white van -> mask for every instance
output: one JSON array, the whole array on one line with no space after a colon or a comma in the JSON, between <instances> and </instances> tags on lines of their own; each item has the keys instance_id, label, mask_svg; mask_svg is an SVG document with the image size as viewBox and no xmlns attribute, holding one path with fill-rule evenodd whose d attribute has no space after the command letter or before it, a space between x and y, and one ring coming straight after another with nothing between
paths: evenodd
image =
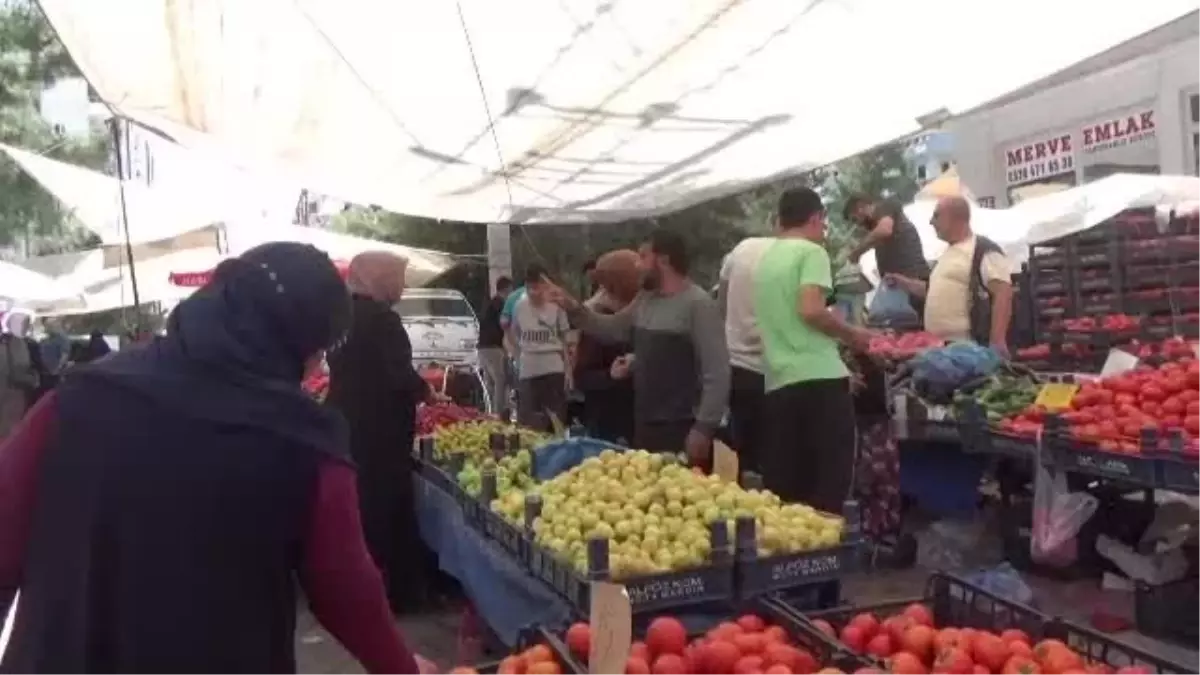
<instances>
[{"instance_id":1,"label":"white van","mask_svg":"<svg viewBox=\"0 0 1200 675\"><path fill-rule=\"evenodd\" d=\"M461 292L449 289L435 289L416 288L405 290L400 300L393 308L402 319L412 344L414 361L436 361L440 363L475 363L477 359L477 344L479 336L479 325L478 320L470 304Z\"/></svg>"}]
</instances>

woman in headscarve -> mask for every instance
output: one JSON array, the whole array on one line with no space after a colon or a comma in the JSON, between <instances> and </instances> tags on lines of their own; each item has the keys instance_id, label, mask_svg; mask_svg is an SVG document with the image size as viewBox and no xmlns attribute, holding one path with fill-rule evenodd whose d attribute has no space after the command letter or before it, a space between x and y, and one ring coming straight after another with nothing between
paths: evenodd
<instances>
[{"instance_id":1,"label":"woman in headscarve","mask_svg":"<svg viewBox=\"0 0 1200 675\"><path fill-rule=\"evenodd\" d=\"M98 360L111 353L112 349L104 337L102 332L98 330L94 330L90 333L88 342L84 351L84 362L89 363Z\"/></svg>"},{"instance_id":2,"label":"woman in headscarve","mask_svg":"<svg viewBox=\"0 0 1200 675\"><path fill-rule=\"evenodd\" d=\"M166 336L69 371L56 389L45 396L0 449L0 615L5 615L20 592L11 638L0 666L2 672L293 672L298 579L315 615L371 672L416 672L417 663L393 624L380 578L361 536L354 469L347 456L344 421L309 398L299 386L306 361L342 336L349 321L349 298L336 268L324 253L303 244L273 242L218 265L211 282L175 308Z\"/></svg>"},{"instance_id":3,"label":"woman in headscarve","mask_svg":"<svg viewBox=\"0 0 1200 675\"><path fill-rule=\"evenodd\" d=\"M30 351L26 337L29 320L28 315L12 310L3 316L3 331L0 335L0 438L6 438L25 414L37 389L39 382L34 356Z\"/></svg>"},{"instance_id":4,"label":"woman in headscarve","mask_svg":"<svg viewBox=\"0 0 1200 675\"><path fill-rule=\"evenodd\" d=\"M633 434L633 391L627 363L633 347L627 343L608 343L602 342L581 333L576 353L574 376L575 385L583 395L583 423L592 436L615 442L631 443ZM605 254L597 260L593 278L599 289L586 304L599 313L612 314L622 310L632 302L641 287L637 268L638 254L631 250L616 250Z\"/></svg>"},{"instance_id":5,"label":"woman in headscarve","mask_svg":"<svg viewBox=\"0 0 1200 675\"><path fill-rule=\"evenodd\" d=\"M347 282L352 295L353 322L346 340L329 353L330 385L326 401L342 412L349 424L351 454L358 467L359 494L366 541L384 578L393 610L398 613L414 610L422 599L428 555L418 532L412 492L412 453L417 405L430 395L430 388L413 368L411 343L399 315L392 310L403 290L407 260L387 252L370 252L357 255L350 263Z\"/></svg>"}]
</instances>

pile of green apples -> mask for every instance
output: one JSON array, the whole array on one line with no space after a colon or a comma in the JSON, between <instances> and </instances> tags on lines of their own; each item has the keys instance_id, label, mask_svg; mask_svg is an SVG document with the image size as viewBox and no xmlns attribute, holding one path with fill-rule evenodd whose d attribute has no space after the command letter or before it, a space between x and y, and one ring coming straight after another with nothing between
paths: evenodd
<instances>
[{"instance_id":1,"label":"pile of green apples","mask_svg":"<svg viewBox=\"0 0 1200 675\"><path fill-rule=\"evenodd\" d=\"M479 464L492 457L489 437L494 433L500 433L506 437L514 433L520 436L520 449L533 449L549 441L551 437L545 434L519 426L494 420L472 420L450 424L439 428L433 432L435 458L446 461L452 453L462 453L464 457L464 464Z\"/></svg>"},{"instance_id":2,"label":"pile of green apples","mask_svg":"<svg viewBox=\"0 0 1200 675\"><path fill-rule=\"evenodd\" d=\"M478 498L482 492L482 475L490 469L494 471L496 476L496 491L497 499L515 498L522 505L519 513L523 514L524 495L530 489L537 483L531 473L532 456L530 450L521 450L516 453L502 457L499 461L489 458L478 464L472 463L464 466L456 478L460 486L473 498Z\"/></svg>"},{"instance_id":3,"label":"pile of green apples","mask_svg":"<svg viewBox=\"0 0 1200 675\"><path fill-rule=\"evenodd\" d=\"M736 517L755 517L758 553L767 556L821 549L837 545L842 539L844 521L801 504L783 504L778 496L766 490L748 490L715 476L698 474L667 456L639 450L623 452L607 450L533 489L542 499L541 515L532 523L536 542L570 561L580 573L587 570L587 541L597 537L609 539L609 567L614 580L693 568L707 564L711 547L710 522L724 522L730 543L734 542ZM523 513L523 497L501 497L495 507L515 522Z\"/></svg>"}]
</instances>

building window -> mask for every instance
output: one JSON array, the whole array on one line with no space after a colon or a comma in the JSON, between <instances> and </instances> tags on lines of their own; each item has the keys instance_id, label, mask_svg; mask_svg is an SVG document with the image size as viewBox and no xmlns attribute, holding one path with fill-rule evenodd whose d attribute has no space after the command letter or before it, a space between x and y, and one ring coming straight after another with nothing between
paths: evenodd
<instances>
[{"instance_id":1,"label":"building window","mask_svg":"<svg viewBox=\"0 0 1200 675\"><path fill-rule=\"evenodd\" d=\"M916 171L916 176L918 181L922 181L926 180L927 176L927 170L926 166L922 164L917 166Z\"/></svg>"}]
</instances>

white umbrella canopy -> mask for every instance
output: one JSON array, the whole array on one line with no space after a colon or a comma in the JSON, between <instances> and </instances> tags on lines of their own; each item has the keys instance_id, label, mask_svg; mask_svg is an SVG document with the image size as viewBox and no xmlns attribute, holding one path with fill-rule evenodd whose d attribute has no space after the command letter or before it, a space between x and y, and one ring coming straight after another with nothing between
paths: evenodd
<instances>
[{"instance_id":1,"label":"white umbrella canopy","mask_svg":"<svg viewBox=\"0 0 1200 675\"><path fill-rule=\"evenodd\" d=\"M916 130L916 118L941 107L960 111L1016 88L1197 8L1197 0L1156 0L1130 12L1104 12L1084 0L905 0L457 0L453 2L382 2L378 0L105 0L40 0L40 5L89 82L117 112L165 133L189 148L202 148L246 167L270 167L293 182L360 204L377 204L399 213L471 222L605 222L658 214L745 189L770 178L829 163ZM1065 30L1032 49L1014 48L1013 39L1038 26L1074 25L1087 16L1087 30ZM940 77L880 77L881 66L893 73L923 73L936 62Z\"/></svg>"},{"instance_id":2,"label":"white umbrella canopy","mask_svg":"<svg viewBox=\"0 0 1200 675\"><path fill-rule=\"evenodd\" d=\"M0 303L7 305L6 309L17 306L35 310L50 306L61 305L79 305L81 301L82 291L70 284L10 262L0 261Z\"/></svg>"}]
</instances>

